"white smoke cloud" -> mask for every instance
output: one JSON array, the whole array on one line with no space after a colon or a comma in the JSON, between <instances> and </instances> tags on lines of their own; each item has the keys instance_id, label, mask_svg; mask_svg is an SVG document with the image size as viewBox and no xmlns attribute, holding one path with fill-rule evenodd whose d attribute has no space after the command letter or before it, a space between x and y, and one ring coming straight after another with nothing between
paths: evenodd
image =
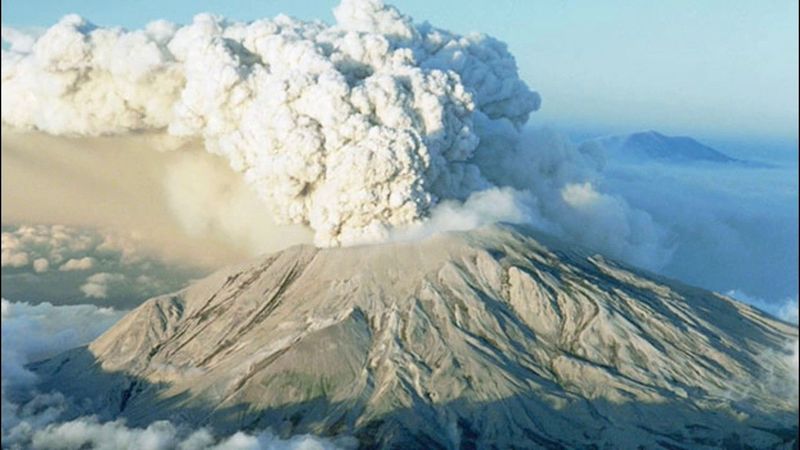
<instances>
[{"instance_id":1,"label":"white smoke cloud","mask_svg":"<svg viewBox=\"0 0 800 450\"><path fill-rule=\"evenodd\" d=\"M584 146L578 147L562 134L548 129L528 129L506 152L490 148L480 148L475 158L486 178L493 184L513 189L518 197L518 203L525 205L525 211L520 212L528 222L565 240L582 245L611 257L653 270L661 268L670 258L673 251L670 232L658 223L646 212L629 205L625 198L600 191L598 187L604 179L604 158L594 147Z\"/></svg>"},{"instance_id":2,"label":"white smoke cloud","mask_svg":"<svg viewBox=\"0 0 800 450\"><path fill-rule=\"evenodd\" d=\"M312 236L308 229L298 226L288 226L278 227L269 212L255 193L224 165L220 165L217 156L192 154L184 155L167 164L164 185L166 201L170 212L175 218L183 231L190 236L199 239L215 238L234 248L241 249L248 255L255 255L280 249L293 244L312 242Z\"/></svg>"},{"instance_id":3,"label":"white smoke cloud","mask_svg":"<svg viewBox=\"0 0 800 450\"><path fill-rule=\"evenodd\" d=\"M630 207L623 198L603 193L595 182L603 163L596 152L577 148L554 132L521 133L530 113L539 108L540 98L519 79L515 61L503 43L483 35L460 36L413 20L377 0L344 0L335 11L336 23L302 22L283 16L244 24L201 13L186 27L158 21L139 31L98 28L77 16L67 16L39 37L30 48L4 51L2 116L4 124L66 135L97 135L158 130L189 139L201 138L208 152L223 156L257 193L263 205L252 208L246 194L215 188L213 170L189 159L174 164L164 183L170 207L187 233L195 235L213 230L247 243L262 240L270 222L302 224L312 228L317 246L332 246L381 241L398 236L424 235L432 230L458 228L500 220L525 221L616 258L657 270L669 257L668 235L648 214ZM504 196L516 211L491 212L478 200L489 192ZM254 208L268 213L269 219L250 220Z\"/></svg>"},{"instance_id":4,"label":"white smoke cloud","mask_svg":"<svg viewBox=\"0 0 800 450\"><path fill-rule=\"evenodd\" d=\"M523 133L516 144L504 153L478 154L477 161L493 187L472 193L465 201L444 200L433 208L429 219L422 223L393 230L390 239L399 240L417 239L438 232L452 230L466 230L497 222L525 223L565 240L582 245L611 257L657 271L670 259L673 249L670 244L671 234L647 213L630 206L623 197L600 192L596 186L604 177L602 156L585 147L577 147L561 134L547 129L531 129Z\"/></svg>"},{"instance_id":5,"label":"white smoke cloud","mask_svg":"<svg viewBox=\"0 0 800 450\"><path fill-rule=\"evenodd\" d=\"M306 435L281 439L267 431L255 435L239 432L227 437L214 436L205 428L194 430L166 421L157 421L143 428L128 427L122 420L101 423L95 416L84 416L66 421L62 420L71 406L71 399L58 392L41 393L35 390L36 376L24 367L29 362L45 358L91 341L123 316L125 312L91 305L56 306L46 303L35 305L11 302L2 299L2 434L3 448L20 449L76 450L90 448L98 450L139 449L210 450L274 449L321 450L352 447L352 439L341 438L334 441ZM15 403L11 398L24 398L23 402Z\"/></svg>"},{"instance_id":6,"label":"white smoke cloud","mask_svg":"<svg viewBox=\"0 0 800 450\"><path fill-rule=\"evenodd\" d=\"M527 193L509 188L492 188L476 192L472 194L463 202L449 200L441 202L432 210L431 217L425 222L394 230L389 238L394 241L405 241L421 239L440 232L469 230L497 222L520 223L531 223L539 219L528 203L536 201ZM542 222L538 224L540 228L547 229L549 224Z\"/></svg>"},{"instance_id":7,"label":"white smoke cloud","mask_svg":"<svg viewBox=\"0 0 800 450\"><path fill-rule=\"evenodd\" d=\"M176 136L203 137L208 150L221 155L254 186L278 222L310 224L320 245L338 245L385 235L387 226L407 225L425 218L440 198L465 198L475 189L487 187L478 167L468 162L482 142L496 139L473 126L475 121L498 125L511 143L530 112L539 107L539 97L518 78L516 64L503 43L482 35L461 36L426 25L413 26L411 19L379 1L345 0L336 10L337 23L332 26L297 21L284 16L247 23L229 22L211 15L197 15L191 25L180 27L158 21L139 31L99 28L76 16L67 16L39 37L29 49L20 45L3 51L2 120L11 126L69 135L96 135L165 128Z\"/></svg>"},{"instance_id":8,"label":"white smoke cloud","mask_svg":"<svg viewBox=\"0 0 800 450\"><path fill-rule=\"evenodd\" d=\"M36 40L35 33L25 32L11 27L3 26L0 29L0 33L2 37L2 42L8 45L9 50L16 53L26 53L31 51Z\"/></svg>"},{"instance_id":9,"label":"white smoke cloud","mask_svg":"<svg viewBox=\"0 0 800 450\"><path fill-rule=\"evenodd\" d=\"M210 269L299 243L311 243L312 235L309 229L300 225L276 225L268 209L242 178L225 164L224 158L205 152L199 143L191 142L170 151L163 150L166 134L131 134L122 136L67 138L36 132L18 132L3 126L2 153L2 224L67 224L76 228L100 229L130 256L153 255L176 264L187 264ZM59 264L50 261L56 270ZM96 258L102 266L103 258Z\"/></svg>"}]
</instances>

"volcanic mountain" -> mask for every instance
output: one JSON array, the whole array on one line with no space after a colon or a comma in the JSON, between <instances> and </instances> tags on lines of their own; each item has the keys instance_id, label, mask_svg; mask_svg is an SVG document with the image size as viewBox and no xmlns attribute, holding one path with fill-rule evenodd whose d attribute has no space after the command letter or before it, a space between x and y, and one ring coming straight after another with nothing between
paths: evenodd
<instances>
[{"instance_id":1,"label":"volcanic mountain","mask_svg":"<svg viewBox=\"0 0 800 450\"><path fill-rule=\"evenodd\" d=\"M797 448L796 327L729 298L640 271L518 226L497 225L466 232L439 233L422 241L327 249L299 245L216 273L174 294L153 298L137 308L90 345L32 365L45 386L56 387L104 418L123 417L138 426L161 418L211 427L219 433L269 428L282 435L305 433L353 436L365 448Z\"/></svg>"},{"instance_id":2,"label":"volcanic mountain","mask_svg":"<svg viewBox=\"0 0 800 450\"><path fill-rule=\"evenodd\" d=\"M723 163L741 162L690 137L680 136L668 136L655 131L646 131L626 135L606 137L588 141L599 145L606 151L610 159L614 160L653 161L672 163L706 162Z\"/></svg>"}]
</instances>

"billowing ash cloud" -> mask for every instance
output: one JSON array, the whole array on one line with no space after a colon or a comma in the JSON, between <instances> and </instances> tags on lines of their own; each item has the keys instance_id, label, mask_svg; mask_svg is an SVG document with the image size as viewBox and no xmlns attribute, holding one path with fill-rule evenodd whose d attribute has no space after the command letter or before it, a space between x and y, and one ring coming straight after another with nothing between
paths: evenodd
<instances>
[{"instance_id":1,"label":"billowing ash cloud","mask_svg":"<svg viewBox=\"0 0 800 450\"><path fill-rule=\"evenodd\" d=\"M530 224L539 229L574 243L645 268L658 269L670 259L673 250L669 243L672 234L655 222L647 212L631 207L623 197L602 192L604 159L593 148L577 147L561 134L547 129L522 131L515 144L505 149L480 148L474 159L487 178L495 182L497 186L472 193L465 201L445 200L436 205L426 222L394 231L390 237L401 240L422 237L438 231L470 229L499 221Z\"/></svg>"},{"instance_id":2,"label":"billowing ash cloud","mask_svg":"<svg viewBox=\"0 0 800 450\"><path fill-rule=\"evenodd\" d=\"M191 25L180 27L159 20L136 32L96 27L77 16L67 16L32 43L15 39L3 56L2 85L2 120L9 125L60 134L87 135L113 134L137 130L167 129L173 136L202 137L208 150L221 155L255 187L280 222L308 224L314 229L318 245L340 245L384 236L388 227L410 224L428 216L433 205L443 198L465 199L470 193L493 184L471 160L480 147L516 142L518 129L539 105L539 97L518 78L515 62L503 43L483 35L460 36L425 24L415 25L395 9L375 0L345 0L335 11L336 25L299 21L284 16L247 23L230 22L210 15L197 15Z\"/></svg>"},{"instance_id":3,"label":"billowing ash cloud","mask_svg":"<svg viewBox=\"0 0 800 450\"><path fill-rule=\"evenodd\" d=\"M122 317L125 312L91 305L54 306L48 303L35 305L2 300L2 407L2 420L1 425L3 449L59 449L66 450L91 449L227 450L308 449L321 450L351 447L352 441L345 437L333 440L305 435L282 439L267 431L256 434L239 432L227 437L215 436L205 428L193 429L167 421L154 422L143 428L128 427L122 420L102 422L95 416L76 416L71 410L78 399L72 399L59 392L36 392L36 376L25 368L25 364L89 342Z\"/></svg>"}]
</instances>

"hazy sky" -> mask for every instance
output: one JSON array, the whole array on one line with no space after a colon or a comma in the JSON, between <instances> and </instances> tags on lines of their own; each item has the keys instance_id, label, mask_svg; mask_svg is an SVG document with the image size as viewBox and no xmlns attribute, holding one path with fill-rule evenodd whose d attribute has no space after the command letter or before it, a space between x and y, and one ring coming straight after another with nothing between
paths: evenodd
<instances>
[{"instance_id":1,"label":"hazy sky","mask_svg":"<svg viewBox=\"0 0 800 450\"><path fill-rule=\"evenodd\" d=\"M419 21L428 20L435 25L463 33L476 30L489 33L507 42L516 56L524 79L544 96L542 110L534 116L532 123L613 131L628 131L654 128L672 134L688 134L708 138L724 136L797 140L798 110L798 2L794 0L726 1L672 0L668 2L613 0L600 2L587 0L517 0L399 0L389 1ZM50 25L65 13L76 12L96 23L134 28L159 17L185 24L196 12L209 11L233 18L248 20L284 12L300 18L332 21L331 9L338 0L300 1L250 1L246 0L206 1L172 0L116 2L96 0L2 0L3 24L25 27Z\"/></svg>"}]
</instances>

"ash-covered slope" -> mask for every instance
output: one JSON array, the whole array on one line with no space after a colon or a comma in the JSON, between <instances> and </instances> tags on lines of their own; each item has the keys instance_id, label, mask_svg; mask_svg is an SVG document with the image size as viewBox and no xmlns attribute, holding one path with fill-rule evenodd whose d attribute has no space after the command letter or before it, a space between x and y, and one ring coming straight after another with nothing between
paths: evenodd
<instances>
[{"instance_id":1,"label":"ash-covered slope","mask_svg":"<svg viewBox=\"0 0 800 450\"><path fill-rule=\"evenodd\" d=\"M418 242L334 249L298 246L240 266L225 269L177 293L152 299L137 309L85 349L79 349L36 365L34 370L78 399L87 397L109 417L122 415L135 425L163 418L210 425L220 431L269 427L280 433L348 434L356 436L363 447L488 448L623 448L786 447L796 445L797 393L788 344L797 343L797 328L722 296L648 275L582 251L571 250L522 228L500 225L478 230L443 234Z\"/></svg>"}]
</instances>

